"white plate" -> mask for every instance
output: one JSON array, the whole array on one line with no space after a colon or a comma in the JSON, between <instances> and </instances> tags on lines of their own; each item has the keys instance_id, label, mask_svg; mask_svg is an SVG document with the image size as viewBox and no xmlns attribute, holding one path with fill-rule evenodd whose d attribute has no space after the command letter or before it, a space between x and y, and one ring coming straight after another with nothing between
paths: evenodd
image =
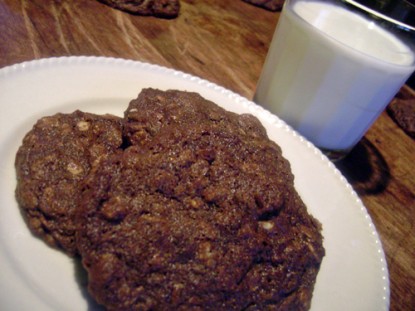
<instances>
[{"instance_id":1,"label":"white plate","mask_svg":"<svg viewBox=\"0 0 415 311\"><path fill-rule=\"evenodd\" d=\"M229 110L240 113L248 112L257 116L267 129L269 136L281 146L285 157L289 159L295 176L295 185L310 211L323 224L324 245L327 251L317 279L311 310L353 310L372 311L389 310L389 285L388 272L384 254L377 232L365 208L351 187L333 165L316 148L293 131L282 121L248 100L221 87L196 77L166 68L127 60L93 57L70 57L45 59L14 65L0 69L0 174L0 298L2 310L96 310L100 308L89 298L85 287L86 279L80 264L60 252L47 247L42 241L32 236L23 221L14 197L15 182L14 157L24 135L40 117L58 112L71 112L76 109L96 113L113 113L121 116L131 99L135 98L142 88L149 87L195 91Z\"/></svg>"}]
</instances>

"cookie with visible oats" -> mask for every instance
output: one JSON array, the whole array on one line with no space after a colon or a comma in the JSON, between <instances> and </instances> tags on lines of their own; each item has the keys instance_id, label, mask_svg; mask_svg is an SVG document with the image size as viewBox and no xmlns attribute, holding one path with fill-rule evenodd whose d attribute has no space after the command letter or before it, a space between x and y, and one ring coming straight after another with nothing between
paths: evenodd
<instances>
[{"instance_id":1,"label":"cookie with visible oats","mask_svg":"<svg viewBox=\"0 0 415 311\"><path fill-rule=\"evenodd\" d=\"M165 91L151 88L145 88L139 93L137 98L131 101L124 114L125 125L124 126L124 135L127 141L133 145L140 145L145 144L150 141L158 134L161 129L174 126L189 127L205 122L241 134L243 133L253 138L258 137L268 139L265 129L261 124L258 119L249 114L243 114L239 116L227 111L211 101L207 100L197 93L177 90L169 90Z\"/></svg>"},{"instance_id":2,"label":"cookie with visible oats","mask_svg":"<svg viewBox=\"0 0 415 311\"><path fill-rule=\"evenodd\" d=\"M131 144L124 152L105 159L98 170L92 170L86 180L80 207L77 211L77 242L84 266L88 270L90 294L109 310L308 310L315 282L324 253L320 223L310 215L294 188L289 162L283 158L280 148L267 137L265 129L255 117L235 114L224 110L195 93L146 89L126 110Z\"/></svg>"},{"instance_id":3,"label":"cookie with visible oats","mask_svg":"<svg viewBox=\"0 0 415 311\"><path fill-rule=\"evenodd\" d=\"M16 155L15 162L17 177L16 197L30 229L52 246L61 248L69 254L76 254L77 250L74 239L75 225L73 218L74 211L76 210L83 180L100 159L116 152L122 143L122 119L109 115L100 116L79 111L68 114L59 113L55 115L41 118L26 135Z\"/></svg>"}]
</instances>

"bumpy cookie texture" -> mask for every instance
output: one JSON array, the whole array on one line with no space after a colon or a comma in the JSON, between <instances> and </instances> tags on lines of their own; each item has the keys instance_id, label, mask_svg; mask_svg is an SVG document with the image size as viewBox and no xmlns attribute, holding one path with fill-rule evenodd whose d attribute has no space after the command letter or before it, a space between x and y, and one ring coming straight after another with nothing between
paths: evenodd
<instances>
[{"instance_id":1,"label":"bumpy cookie texture","mask_svg":"<svg viewBox=\"0 0 415 311\"><path fill-rule=\"evenodd\" d=\"M225 110L214 103L205 99L197 93L174 90L163 91L156 89L148 88L142 90L136 99L132 100L129 105L124 114L125 124L124 134L129 143L133 145L143 145L152 140L163 127L176 126L190 127L207 121L213 125L217 125L250 137L261 137L267 140L267 135L265 130L258 120L250 114L245 114L238 116Z\"/></svg>"},{"instance_id":2,"label":"bumpy cookie texture","mask_svg":"<svg viewBox=\"0 0 415 311\"><path fill-rule=\"evenodd\" d=\"M74 237L76 228L73 218L81 191L81 182L99 160L115 152L122 143L122 119L111 115L99 116L79 111L69 114L58 114L40 119L26 135L17 153L15 160L17 179L16 198L31 230L46 241L49 245L61 248L69 254L76 254L77 250Z\"/></svg>"},{"instance_id":3,"label":"bumpy cookie texture","mask_svg":"<svg viewBox=\"0 0 415 311\"><path fill-rule=\"evenodd\" d=\"M180 5L179 0L97 0L112 7L119 10L134 14L148 16L154 16L164 18L174 18L178 16L180 9Z\"/></svg>"},{"instance_id":4,"label":"bumpy cookie texture","mask_svg":"<svg viewBox=\"0 0 415 311\"><path fill-rule=\"evenodd\" d=\"M77 212L78 231L76 240L89 276L89 289L93 297L110 310L307 310L310 305L314 284L324 252L320 224L309 214L293 186L293 176L288 162L282 157L280 148L267 138L265 130L253 116L238 116L204 101L197 94L173 91L169 91L160 98L152 103L155 113L130 106L125 115L134 114L135 126L142 122L144 127L130 132L130 138L145 137L145 145L132 138L133 144L122 153L104 160L86 179L82 203ZM192 110L187 106L189 96L195 98ZM164 92L148 89L146 95L157 93L159 97ZM173 103L165 98L173 97ZM202 114L210 116L202 120Z\"/></svg>"}]
</instances>

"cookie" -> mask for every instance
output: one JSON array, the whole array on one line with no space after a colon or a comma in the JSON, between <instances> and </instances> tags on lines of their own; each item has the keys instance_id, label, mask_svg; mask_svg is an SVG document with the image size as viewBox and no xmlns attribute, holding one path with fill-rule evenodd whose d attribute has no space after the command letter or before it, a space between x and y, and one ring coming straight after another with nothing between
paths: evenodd
<instances>
[{"instance_id":1,"label":"cookie","mask_svg":"<svg viewBox=\"0 0 415 311\"><path fill-rule=\"evenodd\" d=\"M16 198L31 230L46 241L49 245L60 248L72 255L78 253L74 240L75 224L73 220L73 214L77 207L78 199L81 193L81 183L90 170L98 163L100 159L116 152L122 143L122 119L111 115L100 116L79 111L68 114L59 114L41 118L26 135L16 155L15 162L17 177Z\"/></svg>"},{"instance_id":2,"label":"cookie","mask_svg":"<svg viewBox=\"0 0 415 311\"><path fill-rule=\"evenodd\" d=\"M272 11L280 11L282 8L284 4L285 0L242 0L246 2L265 9Z\"/></svg>"},{"instance_id":3,"label":"cookie","mask_svg":"<svg viewBox=\"0 0 415 311\"><path fill-rule=\"evenodd\" d=\"M178 16L180 9L180 5L179 0L97 0L116 9L127 12L133 14L141 15L146 16L154 16L164 18L174 18Z\"/></svg>"},{"instance_id":4,"label":"cookie","mask_svg":"<svg viewBox=\"0 0 415 311\"><path fill-rule=\"evenodd\" d=\"M229 112L210 101L205 99L199 93L174 90L163 91L158 89L146 88L141 91L137 98L131 101L124 114L125 125L124 130L124 134L126 139L130 144L135 145L145 144L153 138L162 128L170 126L181 126L186 127L192 124L197 124L201 122L209 122L214 125L222 126L234 131L241 131L252 137L260 137L267 138L266 131L257 119L249 114L245 114L238 116Z\"/></svg>"},{"instance_id":5,"label":"cookie","mask_svg":"<svg viewBox=\"0 0 415 311\"><path fill-rule=\"evenodd\" d=\"M132 145L123 152L103 160L99 169L93 169L86 179L80 207L77 211L77 244L89 277L89 291L95 299L109 310L291 310L305 310L309 308L316 276L324 253L320 224L309 214L294 188L289 163L282 156L280 148L267 138L265 130L254 117L239 116L212 105L207 101L191 109L186 103L189 96L195 97L194 106L204 101L193 93L170 91L154 102L154 112L151 116L144 110L136 110L131 104L126 114L134 114L134 126L129 129ZM144 137L147 143L139 143L138 137ZM152 94L164 92L149 90ZM144 114L139 119L139 111ZM137 127L142 122L143 128Z\"/></svg>"},{"instance_id":6,"label":"cookie","mask_svg":"<svg viewBox=\"0 0 415 311\"><path fill-rule=\"evenodd\" d=\"M388 113L395 121L401 129L411 137L415 139L415 97L414 92L407 87L403 87L397 95L391 102L386 109Z\"/></svg>"}]
</instances>

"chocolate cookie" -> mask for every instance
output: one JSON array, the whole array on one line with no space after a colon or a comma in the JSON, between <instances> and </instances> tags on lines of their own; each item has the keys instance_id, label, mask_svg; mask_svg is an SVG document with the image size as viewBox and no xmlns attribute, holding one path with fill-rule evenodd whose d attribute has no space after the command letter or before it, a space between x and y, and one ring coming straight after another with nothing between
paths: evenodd
<instances>
[{"instance_id":1,"label":"chocolate cookie","mask_svg":"<svg viewBox=\"0 0 415 311\"><path fill-rule=\"evenodd\" d=\"M37 235L43 238L49 245L61 248L69 254L73 254L77 252L74 239L75 225L73 215L78 203L78 198L81 192L81 183L84 178L100 159L114 153L122 143L122 119L111 115L99 116L79 111L69 114L58 114L40 119L26 135L16 155L15 164L17 176L16 198L31 230Z\"/></svg>"},{"instance_id":2,"label":"chocolate cookie","mask_svg":"<svg viewBox=\"0 0 415 311\"><path fill-rule=\"evenodd\" d=\"M265 131L255 118L237 115L214 107L209 113L210 102L201 103L204 108L182 106L189 96L197 98L194 105L204 102L194 94L170 91L166 98L175 98L174 102L155 100L153 116L142 110L142 116L130 106L127 115L133 113L136 127L141 121L145 125L135 132L130 130L131 137L146 137L146 143L133 145L123 152L102 161L99 170L94 168L86 179L82 203L77 212L77 243L89 276L89 290L96 300L111 310L303 310L309 309L315 279L324 253L319 223L309 214L294 188L289 163L282 157L280 148L266 137ZM202 110L210 116L203 120L200 116ZM162 111L176 111L171 115Z\"/></svg>"},{"instance_id":3,"label":"chocolate cookie","mask_svg":"<svg viewBox=\"0 0 415 311\"><path fill-rule=\"evenodd\" d=\"M403 130L406 134L407 133L410 137L415 138L415 92L408 87L403 87L400 91L387 107L387 112Z\"/></svg>"},{"instance_id":4,"label":"chocolate cookie","mask_svg":"<svg viewBox=\"0 0 415 311\"><path fill-rule=\"evenodd\" d=\"M204 122L209 122L214 125L225 127L232 131L239 131L243 132L249 136L267 138L266 131L257 119L251 115L247 114L239 116L226 111L214 103L205 99L197 93L174 90L163 91L156 89L148 88L142 90L136 99L132 100L124 114L125 123L124 134L128 142L134 145L141 145L146 143L151 140L162 128L170 126L181 126L185 127Z\"/></svg>"},{"instance_id":5,"label":"chocolate cookie","mask_svg":"<svg viewBox=\"0 0 415 311\"><path fill-rule=\"evenodd\" d=\"M173 18L178 16L180 9L180 5L179 0L97 0L112 7L119 10L134 14L148 16L153 16L165 18Z\"/></svg>"},{"instance_id":6,"label":"chocolate cookie","mask_svg":"<svg viewBox=\"0 0 415 311\"><path fill-rule=\"evenodd\" d=\"M254 5L271 11L280 11L282 8L284 4L285 0L243 0L243 1Z\"/></svg>"}]
</instances>

